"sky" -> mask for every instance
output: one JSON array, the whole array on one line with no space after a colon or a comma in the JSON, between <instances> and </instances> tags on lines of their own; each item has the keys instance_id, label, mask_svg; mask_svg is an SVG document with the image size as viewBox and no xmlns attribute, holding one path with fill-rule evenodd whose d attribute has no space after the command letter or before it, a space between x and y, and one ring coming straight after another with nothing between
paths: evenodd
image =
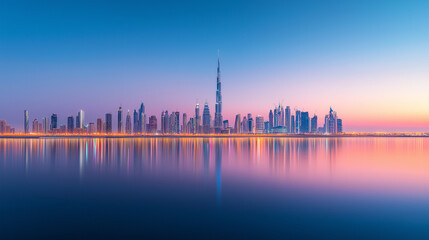
<instances>
[{"instance_id":1,"label":"sky","mask_svg":"<svg viewBox=\"0 0 429 240\"><path fill-rule=\"evenodd\" d=\"M30 121L58 113L60 123L65 124L67 116L74 115L81 109L85 110L86 122L94 122L108 112L115 114L120 106L131 112L144 102L147 115L156 115L159 121L162 110L186 112L189 117L193 115L195 104L208 102L213 118L216 92L216 73L218 48L220 53L224 118L233 123L236 114L263 115L267 121L269 109L279 104L319 115L319 126L331 106L343 120L344 130L351 132L398 131L429 131L429 1L380 1L376 0L324 1L221 1L40 1L0 0L0 117L18 129L23 129L23 112L26 108L30 113Z\"/></svg>"}]
</instances>

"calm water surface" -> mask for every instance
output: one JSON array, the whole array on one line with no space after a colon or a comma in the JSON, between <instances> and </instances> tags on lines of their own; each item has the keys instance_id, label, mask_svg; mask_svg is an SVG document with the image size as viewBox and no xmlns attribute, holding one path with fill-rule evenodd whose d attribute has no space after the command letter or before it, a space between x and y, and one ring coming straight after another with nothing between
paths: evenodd
<instances>
[{"instance_id":1,"label":"calm water surface","mask_svg":"<svg viewBox=\"0 0 429 240\"><path fill-rule=\"evenodd\" d=\"M87 138L65 139L0 139L0 233L2 239L31 238L91 238L95 237L127 239L132 238L242 238L346 238L429 239L429 138L267 138L144 138L109 139Z\"/></svg>"}]
</instances>

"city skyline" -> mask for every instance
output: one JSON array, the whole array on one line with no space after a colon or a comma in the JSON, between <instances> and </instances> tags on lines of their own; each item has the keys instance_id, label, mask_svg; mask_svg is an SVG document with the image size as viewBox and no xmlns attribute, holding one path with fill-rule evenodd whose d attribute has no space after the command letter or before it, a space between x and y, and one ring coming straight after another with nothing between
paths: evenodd
<instances>
[{"instance_id":1,"label":"city skyline","mask_svg":"<svg viewBox=\"0 0 429 240\"><path fill-rule=\"evenodd\" d=\"M323 117L331 105L346 122L344 131L371 132L381 131L390 132L429 132L428 64L429 18L426 11L429 7L428 1L399 2L348 1L273 2L269 4L254 2L190 2L162 4L143 2L131 5L121 3L97 4L93 2L84 3L5 3L0 10L0 32L2 36L0 47L0 73L3 91L0 97L0 118L23 131L22 111L27 108L30 112L29 126L36 117L40 123L43 118L57 112L58 122L65 123L71 114L75 117L80 108L86 112L85 119L92 122L110 112L116 117L118 107L132 111L140 101L147 104L147 116L157 115L165 109L191 114L197 101L202 105L207 101L214 117L216 108L213 77L217 73L214 59L217 49L221 49L222 71L222 117L232 123L237 113L268 116L266 109L272 109L279 104Z\"/></svg>"}]
</instances>

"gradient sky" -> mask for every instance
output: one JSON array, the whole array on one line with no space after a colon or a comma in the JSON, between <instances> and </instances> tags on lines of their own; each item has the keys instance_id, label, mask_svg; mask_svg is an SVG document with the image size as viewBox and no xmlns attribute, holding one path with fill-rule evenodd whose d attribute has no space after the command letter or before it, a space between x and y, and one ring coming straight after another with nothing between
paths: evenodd
<instances>
[{"instance_id":1,"label":"gradient sky","mask_svg":"<svg viewBox=\"0 0 429 240\"><path fill-rule=\"evenodd\" d=\"M147 114L159 117L162 110L192 113L197 99L201 105L207 100L214 116L216 81L217 50L220 48L224 117L232 122L236 113L268 116L269 109L279 103L318 114L321 120L331 105L343 120L345 131L429 131L429 1L363 1L150 1L4 1L0 2L0 119L5 119L18 129L22 129L24 108L30 110L30 121L58 112L60 123L65 124L67 115L77 115L78 109L85 109L87 122L93 122L107 112L115 113L121 104L125 110L137 108L142 100L145 104Z\"/></svg>"}]
</instances>

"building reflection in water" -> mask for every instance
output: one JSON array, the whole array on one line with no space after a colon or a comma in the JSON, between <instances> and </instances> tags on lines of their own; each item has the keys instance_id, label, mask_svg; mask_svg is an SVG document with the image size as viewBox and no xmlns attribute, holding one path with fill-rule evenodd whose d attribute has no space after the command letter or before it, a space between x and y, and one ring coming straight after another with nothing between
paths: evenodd
<instances>
[{"instance_id":1,"label":"building reflection in water","mask_svg":"<svg viewBox=\"0 0 429 240\"><path fill-rule=\"evenodd\" d=\"M216 189L217 199L220 204L223 179L229 176L244 176L281 177L289 178L300 177L310 178L314 181L332 178L342 178L350 180L351 176L361 176L362 169L371 168L375 162L363 161L377 157L380 166L386 174L382 177L390 181L397 177L406 164L407 170L421 169L424 158L429 152L429 140L424 138L407 139L401 138L372 139L358 138L286 138L258 137L248 138L110 138L28 139L0 139L0 174L7 174L11 171L27 174L49 172L59 174L75 175L81 178L95 175L112 174L128 176L153 175L194 178L198 181L212 181ZM400 156L410 158L409 153L417 155L413 159L416 163L401 161ZM397 158L396 165L383 160ZM392 176L386 173L392 172Z\"/></svg>"}]
</instances>

